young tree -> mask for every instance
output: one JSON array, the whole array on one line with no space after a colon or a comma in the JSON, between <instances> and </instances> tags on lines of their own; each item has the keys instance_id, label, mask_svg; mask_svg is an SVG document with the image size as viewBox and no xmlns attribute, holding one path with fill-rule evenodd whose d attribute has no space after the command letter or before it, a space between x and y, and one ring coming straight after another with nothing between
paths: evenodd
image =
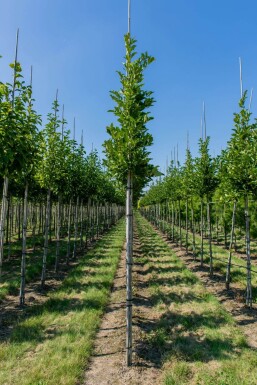
<instances>
[{"instance_id":1,"label":"young tree","mask_svg":"<svg viewBox=\"0 0 257 385\"><path fill-rule=\"evenodd\" d=\"M240 194L244 197L245 205L246 246L247 268L246 302L246 306L252 307L251 267L250 244L250 226L249 203L249 194L257 194L257 151L256 147L257 131L257 122L250 123L251 113L245 106L247 92L244 92L239 103L240 111L234 115L234 129L231 138L228 143L227 149L224 155L224 160L226 167L226 171L225 176L234 194Z\"/></svg>"},{"instance_id":2,"label":"young tree","mask_svg":"<svg viewBox=\"0 0 257 385\"><path fill-rule=\"evenodd\" d=\"M152 135L148 133L146 125L152 118L149 113L148 109L153 105L154 101L151 91L147 91L143 89L144 71L155 59L144 52L136 59L136 40L130 37L129 33L125 35L125 43L126 53L124 67L124 72L118 72L122 88L118 91L110 91L111 97L115 103L115 107L112 111L117 118L119 126L112 124L106 129L111 138L104 142L105 151L107 158L106 163L109 169L113 174L127 189L126 198L126 257L127 279L127 310L126 314L127 324L127 337L126 341L127 355L127 365L132 365L132 275L133 253L132 249L133 235L132 219L133 215L133 192L135 201L138 197L142 188L156 173L156 169L153 165L149 164L150 159L147 147L153 144L153 140Z\"/></svg>"},{"instance_id":3,"label":"young tree","mask_svg":"<svg viewBox=\"0 0 257 385\"><path fill-rule=\"evenodd\" d=\"M216 188L218 183L217 174L216 161L210 156L209 151L209 145L210 137L208 137L204 140L200 139L199 144L199 156L196 160L196 174L197 186L196 186L201 202L201 266L203 266L203 207L204 197L207 201L207 215L209 231L209 245L210 267L210 274L212 277L213 271L212 241L211 228L211 199Z\"/></svg>"}]
</instances>

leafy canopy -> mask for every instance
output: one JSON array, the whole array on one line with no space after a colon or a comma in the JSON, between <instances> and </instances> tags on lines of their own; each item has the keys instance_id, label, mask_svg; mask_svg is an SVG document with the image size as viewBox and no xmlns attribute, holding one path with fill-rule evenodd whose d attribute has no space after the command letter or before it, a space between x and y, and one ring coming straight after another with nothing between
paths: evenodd
<instances>
[{"instance_id":1,"label":"leafy canopy","mask_svg":"<svg viewBox=\"0 0 257 385\"><path fill-rule=\"evenodd\" d=\"M147 91L143 89L144 71L155 59L144 52L136 59L136 40L131 38L129 33L125 37L125 43L126 53L124 67L124 72L117 71L120 79L121 87L120 91L110 91L111 97L115 103L115 107L111 110L117 118L118 125L111 124L107 127L107 131L111 138L104 142L104 146L107 157L106 164L112 174L124 185L126 184L128 172L132 173L135 193L139 193L147 182L154 176L158 174L157 168L150 164L150 159L147 147L152 145L153 141L153 137L147 130L146 124L154 118L150 115L149 108L153 105L154 101L151 91Z\"/></svg>"}]
</instances>

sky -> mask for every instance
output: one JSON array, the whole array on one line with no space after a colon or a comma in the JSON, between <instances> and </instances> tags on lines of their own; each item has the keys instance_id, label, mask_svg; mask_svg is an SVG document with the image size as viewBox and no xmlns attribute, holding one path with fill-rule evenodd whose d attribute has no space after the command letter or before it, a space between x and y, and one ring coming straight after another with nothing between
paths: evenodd
<instances>
[{"instance_id":1,"label":"sky","mask_svg":"<svg viewBox=\"0 0 257 385\"><path fill-rule=\"evenodd\" d=\"M183 164L188 134L190 148L194 157L197 155L198 141L201 135L201 121L203 100L206 106L206 117L207 133L211 138L210 144L211 154L215 156L225 147L233 128L233 113L237 111L240 94L239 69L239 57L242 57L244 90L253 88L252 117L257 116L257 56L257 0L251 0L193 0L131 0L131 35L137 39L137 53L146 51L157 60L145 71L145 89L153 91L156 102L151 111L154 119L149 125L149 129L154 139L154 144L150 149L154 164L160 166L161 171L165 172L166 165L174 155L174 148L178 148L178 158ZM22 64L25 80L29 82L30 67L33 66L33 93L36 100L35 106L45 122L58 88L60 105L64 104L66 120L71 131L74 117L76 118L76 140L80 141L82 129L87 153L93 147L97 149L102 157L102 143L108 138L105 127L116 120L109 111L114 105L109 94L110 90L118 90L120 86L117 70L121 70L124 57L124 35L127 31L127 0L0 0L0 81L11 81L12 74L8 64L14 61L15 42L17 27L20 31L20 37L18 59Z\"/></svg>"}]
</instances>

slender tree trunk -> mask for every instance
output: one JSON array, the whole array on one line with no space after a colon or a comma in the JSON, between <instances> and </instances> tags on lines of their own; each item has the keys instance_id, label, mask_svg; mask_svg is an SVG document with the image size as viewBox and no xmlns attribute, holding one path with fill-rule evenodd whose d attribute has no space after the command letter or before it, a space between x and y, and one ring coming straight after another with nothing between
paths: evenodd
<instances>
[{"instance_id":1,"label":"slender tree trunk","mask_svg":"<svg viewBox=\"0 0 257 385\"><path fill-rule=\"evenodd\" d=\"M6 223L6 230L5 239L5 243L8 244L9 238L9 233L10 217L10 196L8 196L7 201L7 206Z\"/></svg>"},{"instance_id":2,"label":"slender tree trunk","mask_svg":"<svg viewBox=\"0 0 257 385\"><path fill-rule=\"evenodd\" d=\"M68 236L67 247L66 262L67 266L69 264L70 256L70 251L71 235L71 219L72 203L72 199L70 199L68 213Z\"/></svg>"},{"instance_id":3,"label":"slender tree trunk","mask_svg":"<svg viewBox=\"0 0 257 385\"><path fill-rule=\"evenodd\" d=\"M132 300L133 302L132 293L132 276L133 254L133 193L133 180L131 172L129 171L127 181L126 204L126 356L127 366L132 366Z\"/></svg>"},{"instance_id":4,"label":"slender tree trunk","mask_svg":"<svg viewBox=\"0 0 257 385\"><path fill-rule=\"evenodd\" d=\"M212 244L212 232L211 215L211 203L208 199L207 208L208 226L209 230L208 232L209 244L209 248L210 266L210 277L214 276L213 275L213 261Z\"/></svg>"},{"instance_id":5,"label":"slender tree trunk","mask_svg":"<svg viewBox=\"0 0 257 385\"><path fill-rule=\"evenodd\" d=\"M231 275L231 268L232 252L232 248L234 236L235 222L236 204L237 204L236 201L234 201L232 219L231 231L230 240L229 253L227 266L226 273L226 288L228 291L230 287Z\"/></svg>"},{"instance_id":6,"label":"slender tree trunk","mask_svg":"<svg viewBox=\"0 0 257 385\"><path fill-rule=\"evenodd\" d=\"M18 206L18 241L22 240L21 239L21 229L22 225L21 214L21 206L20 201L19 199Z\"/></svg>"},{"instance_id":7,"label":"slender tree trunk","mask_svg":"<svg viewBox=\"0 0 257 385\"><path fill-rule=\"evenodd\" d=\"M41 287L44 288L46 276L46 267L48 251L49 230L49 229L51 205L51 191L52 190L48 189L47 196L46 214L45 225L45 234L44 245L43 262L42 266L41 283Z\"/></svg>"},{"instance_id":8,"label":"slender tree trunk","mask_svg":"<svg viewBox=\"0 0 257 385\"><path fill-rule=\"evenodd\" d=\"M203 199L201 199L201 267L203 267L203 252L204 254L203 245L203 236L204 238L203 231Z\"/></svg>"},{"instance_id":9,"label":"slender tree trunk","mask_svg":"<svg viewBox=\"0 0 257 385\"><path fill-rule=\"evenodd\" d=\"M0 225L0 278L2 274L2 268L4 256L4 246L5 226L7 209L7 203L8 185L8 181L9 183L8 177L4 177L3 191L2 202L1 210Z\"/></svg>"},{"instance_id":10,"label":"slender tree trunk","mask_svg":"<svg viewBox=\"0 0 257 385\"><path fill-rule=\"evenodd\" d=\"M186 198L186 221L185 225L186 229L186 254L188 254L188 234L189 230L188 225L188 198Z\"/></svg>"},{"instance_id":11,"label":"slender tree trunk","mask_svg":"<svg viewBox=\"0 0 257 385\"><path fill-rule=\"evenodd\" d=\"M20 293L20 297L19 295L20 302L20 306L24 306L25 304L25 287L26 263L26 247L27 227L28 206L28 182L26 182L25 192L24 197L24 202L23 207L24 211L23 215L23 219L22 240L22 249L21 270L21 274Z\"/></svg>"},{"instance_id":12,"label":"slender tree trunk","mask_svg":"<svg viewBox=\"0 0 257 385\"><path fill-rule=\"evenodd\" d=\"M175 222L174 213L174 203L172 200L172 241L174 244L175 238L174 239L175 234L174 233L175 229L175 225L174 220Z\"/></svg>"},{"instance_id":13,"label":"slender tree trunk","mask_svg":"<svg viewBox=\"0 0 257 385\"><path fill-rule=\"evenodd\" d=\"M37 217L37 206L35 205L33 206L32 221L32 230L33 246L33 254L35 251L36 241L35 237L36 233Z\"/></svg>"},{"instance_id":14,"label":"slender tree trunk","mask_svg":"<svg viewBox=\"0 0 257 385\"><path fill-rule=\"evenodd\" d=\"M77 197L75 212L74 230L74 238L73 255L73 259L75 259L77 255L77 246L78 230L78 217L79 201L79 197Z\"/></svg>"},{"instance_id":15,"label":"slender tree trunk","mask_svg":"<svg viewBox=\"0 0 257 385\"><path fill-rule=\"evenodd\" d=\"M247 267L247 279L246 298L246 305L251 308L252 308L252 294L251 275L251 265L250 246L250 218L249 213L248 196L246 196L245 199L245 211L246 231L246 247Z\"/></svg>"},{"instance_id":16,"label":"slender tree trunk","mask_svg":"<svg viewBox=\"0 0 257 385\"><path fill-rule=\"evenodd\" d=\"M215 208L216 212L216 242L218 246L219 243L219 224L218 217L217 208L217 204L216 206L216 210Z\"/></svg>"},{"instance_id":17,"label":"slender tree trunk","mask_svg":"<svg viewBox=\"0 0 257 385\"><path fill-rule=\"evenodd\" d=\"M80 250L82 250L83 246L83 199L81 200L80 211Z\"/></svg>"},{"instance_id":18,"label":"slender tree trunk","mask_svg":"<svg viewBox=\"0 0 257 385\"><path fill-rule=\"evenodd\" d=\"M181 205L180 198L178 202L179 202L179 232L180 248L182 248L182 231L181 216Z\"/></svg>"},{"instance_id":19,"label":"slender tree trunk","mask_svg":"<svg viewBox=\"0 0 257 385\"><path fill-rule=\"evenodd\" d=\"M56 232L56 250L55 269L55 273L57 274L59 269L60 251L60 239L61 221L61 197L62 196L58 195L57 210L57 219L56 223L57 227Z\"/></svg>"},{"instance_id":20,"label":"slender tree trunk","mask_svg":"<svg viewBox=\"0 0 257 385\"><path fill-rule=\"evenodd\" d=\"M12 196L10 193L9 202L9 220L10 224L9 226L8 243L8 261L10 260L12 249L12 240L13 222L13 207Z\"/></svg>"},{"instance_id":21,"label":"slender tree trunk","mask_svg":"<svg viewBox=\"0 0 257 385\"><path fill-rule=\"evenodd\" d=\"M194 215L194 211L193 198L191 198L191 212L192 228L192 233L193 249L193 257L195 261L196 259L196 251L195 234L195 226Z\"/></svg>"},{"instance_id":22,"label":"slender tree trunk","mask_svg":"<svg viewBox=\"0 0 257 385\"><path fill-rule=\"evenodd\" d=\"M224 204L223 213L224 230L224 245L226 249L227 247L227 228L226 213L226 204Z\"/></svg>"}]
</instances>

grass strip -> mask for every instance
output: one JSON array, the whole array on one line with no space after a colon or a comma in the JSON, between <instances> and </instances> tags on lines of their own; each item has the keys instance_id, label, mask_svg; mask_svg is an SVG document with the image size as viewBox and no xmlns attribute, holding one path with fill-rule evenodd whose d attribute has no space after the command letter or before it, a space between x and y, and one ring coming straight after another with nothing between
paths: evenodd
<instances>
[{"instance_id":1,"label":"grass strip","mask_svg":"<svg viewBox=\"0 0 257 385\"><path fill-rule=\"evenodd\" d=\"M49 299L41 306L32 307L23 319L15 325L11 337L0 345L0 385L72 385L77 384L83 373L92 351L93 341L101 320L101 317L108 302L110 292L121 253L125 235L125 223L122 219L110 232L97 242L95 248L89 251L80 261L78 265L73 269L57 291L49 294Z\"/></svg>"},{"instance_id":2,"label":"grass strip","mask_svg":"<svg viewBox=\"0 0 257 385\"><path fill-rule=\"evenodd\" d=\"M3 273L0 279L0 301L5 299L6 295L17 295L18 297L20 286L21 255L22 251L22 240L19 241L17 234L12 237L11 254L10 260L7 259L8 247L9 247L6 243L4 250L5 255L3 267ZM44 240L44 236L42 234L34 237L32 235L27 237L26 271L26 284L40 278L42 270L42 261ZM47 273L54 267L56 255L56 239L55 239L48 243L47 269ZM61 238L60 243L60 262L66 260L68 237L66 236L65 238ZM75 239L73 234L71 234L71 252L73 248ZM86 235L88 239L90 234L89 228ZM34 253L33 251L34 241L36 246ZM77 244L79 244L79 240L77 240ZM82 237L85 238L85 233Z\"/></svg>"},{"instance_id":3,"label":"grass strip","mask_svg":"<svg viewBox=\"0 0 257 385\"><path fill-rule=\"evenodd\" d=\"M241 289L245 289L246 285L246 276L247 272L246 268L243 268L233 265L233 263L241 266L246 267L246 257L243 255L240 257L232 253L231 280L232 284L233 282L238 283ZM214 270L221 272L225 277L229 250L225 249L221 246L212 243L213 260L213 264ZM210 262L209 253L209 243L208 239L204 239L203 244L204 253L203 256L203 261L207 266ZM253 302L257 303L257 274L252 272L252 288ZM201 239L200 235L196 234L195 237L196 254L196 258L200 258ZM171 237L171 225L164 221L162 225L163 230ZM192 252L193 246L192 234L193 233L189 232L188 243L188 250ZM185 248L186 230L182 228L182 246ZM256 261L252 259L252 269L257 271ZM175 225L176 230L178 237L179 228Z\"/></svg>"},{"instance_id":4,"label":"grass strip","mask_svg":"<svg viewBox=\"0 0 257 385\"><path fill-rule=\"evenodd\" d=\"M160 360L159 364L163 370L163 385L256 385L257 371L257 352L249 348L243 334L237 326L232 316L224 309L215 296L207 292L205 288L195 274L191 272L154 230L146 220L137 213L137 218L139 237L141 243L142 259L147 265L147 271L149 275L148 285L153 306L153 311L159 312L159 321L149 326L145 343L147 352L158 348Z\"/></svg>"}]
</instances>

